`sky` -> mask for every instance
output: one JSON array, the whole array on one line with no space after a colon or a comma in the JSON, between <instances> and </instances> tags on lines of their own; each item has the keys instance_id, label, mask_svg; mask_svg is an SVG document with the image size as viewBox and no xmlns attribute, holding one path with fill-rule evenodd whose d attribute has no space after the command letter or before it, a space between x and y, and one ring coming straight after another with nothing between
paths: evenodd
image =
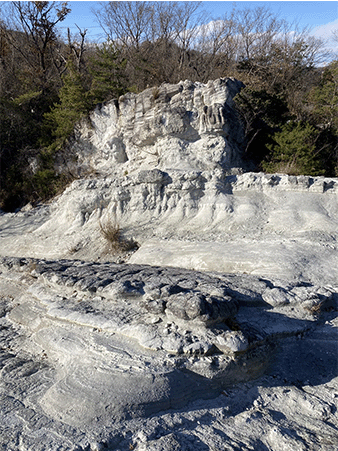
<instances>
[{"instance_id":1,"label":"sky","mask_svg":"<svg viewBox=\"0 0 338 451\"><path fill-rule=\"evenodd\" d=\"M273 13L278 14L280 18L285 19L290 23L297 22L301 28L307 26L311 27L313 35L325 39L330 39L333 30L338 30L338 1L239 1L235 2L231 1L203 1L202 6L210 15L214 19L220 18L223 14L232 10L235 4L237 8L247 7L254 8L260 6L268 7ZM87 28L87 39L94 41L98 41L103 39L103 35L102 30L96 22L96 18L92 11L100 8L101 1L70 1L68 3L72 11L65 20L60 25L65 33L68 26L73 34L77 32L76 24L82 29Z\"/></svg>"}]
</instances>

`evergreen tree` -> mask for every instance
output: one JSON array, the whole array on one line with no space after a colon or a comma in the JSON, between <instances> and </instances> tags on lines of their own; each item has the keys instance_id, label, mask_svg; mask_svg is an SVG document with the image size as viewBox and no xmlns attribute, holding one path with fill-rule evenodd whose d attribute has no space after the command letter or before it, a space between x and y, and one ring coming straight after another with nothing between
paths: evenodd
<instances>
[{"instance_id":1,"label":"evergreen tree","mask_svg":"<svg viewBox=\"0 0 338 451\"><path fill-rule=\"evenodd\" d=\"M262 166L264 170L271 173L280 172L295 175L323 175L325 171L321 160L320 149L317 148L317 142L320 132L308 123L303 123L290 121L282 126L281 130L273 135L273 143L266 146L271 152L268 161L263 162Z\"/></svg>"},{"instance_id":2,"label":"evergreen tree","mask_svg":"<svg viewBox=\"0 0 338 451\"><path fill-rule=\"evenodd\" d=\"M306 99L304 108L308 116L308 121L320 130L320 134L319 141L325 150L324 162L327 176L338 176L338 59L327 66L323 72L320 81L317 86L313 87L308 94Z\"/></svg>"},{"instance_id":3,"label":"evergreen tree","mask_svg":"<svg viewBox=\"0 0 338 451\"><path fill-rule=\"evenodd\" d=\"M59 93L59 103L55 104L51 111L44 116L52 130L52 134L57 138L59 144L61 144L70 137L74 129L76 122L86 115L89 109L86 93L82 83L81 75L71 62L68 65L68 72L62 77L63 81L63 85Z\"/></svg>"},{"instance_id":4,"label":"evergreen tree","mask_svg":"<svg viewBox=\"0 0 338 451\"><path fill-rule=\"evenodd\" d=\"M268 93L265 89L256 90L246 87L235 97L235 105L238 116L243 125L245 136L243 151L244 156L248 161L253 162L256 168L260 169L260 164L269 152L266 144L271 143L271 137L287 120L290 116L285 100L280 96Z\"/></svg>"},{"instance_id":5,"label":"evergreen tree","mask_svg":"<svg viewBox=\"0 0 338 451\"><path fill-rule=\"evenodd\" d=\"M92 100L92 105L98 103L116 98L126 92L126 83L123 71L126 65L126 60L122 59L119 51L112 42L108 41L101 46L96 48L95 56L91 60L91 67L88 69L92 77L92 83L90 93Z\"/></svg>"},{"instance_id":6,"label":"evergreen tree","mask_svg":"<svg viewBox=\"0 0 338 451\"><path fill-rule=\"evenodd\" d=\"M315 122L326 128L334 128L338 129L338 61L334 61L327 67L325 69L322 75L319 85L312 88L307 97L306 103L309 111Z\"/></svg>"}]
</instances>

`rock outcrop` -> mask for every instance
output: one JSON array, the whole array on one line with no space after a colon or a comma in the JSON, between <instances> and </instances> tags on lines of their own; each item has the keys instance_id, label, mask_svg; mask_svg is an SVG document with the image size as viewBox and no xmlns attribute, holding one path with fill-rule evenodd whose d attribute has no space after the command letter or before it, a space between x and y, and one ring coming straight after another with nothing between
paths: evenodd
<instances>
[{"instance_id":1,"label":"rock outcrop","mask_svg":"<svg viewBox=\"0 0 338 451\"><path fill-rule=\"evenodd\" d=\"M69 258L110 261L116 257L109 252L109 246L102 233L102 228L119 226L126 239L136 241L140 246L139 250L131 256L130 263L185 267L190 269L253 274L266 277L275 277L318 284L336 284L338 263L337 241L338 237L337 180L333 179L247 173L230 176L213 172L198 172L164 171L154 169L140 171L133 176L97 179L86 179L75 181L62 195L51 204L38 209L0 216L1 230L1 255L26 256L41 258Z\"/></svg>"},{"instance_id":2,"label":"rock outcrop","mask_svg":"<svg viewBox=\"0 0 338 451\"><path fill-rule=\"evenodd\" d=\"M140 94L129 94L99 107L76 130L77 138L70 150L78 159L70 169L79 176L61 195L48 204L0 216L0 450L42 450L202 450L209 449L337 451L338 406L337 347L338 258L338 179L245 172L240 150L242 131L233 109L233 98L243 85L232 78L201 84L187 81L148 89Z\"/></svg>"},{"instance_id":3,"label":"rock outcrop","mask_svg":"<svg viewBox=\"0 0 338 451\"><path fill-rule=\"evenodd\" d=\"M77 132L77 139L72 149L77 155L76 171L97 173L101 175L124 174L132 174L141 170L157 168L163 170L175 169L183 172L212 170L216 168L229 169L243 166L238 145L243 141L243 133L233 108L233 98L244 85L233 79L221 79L204 84L187 81L175 85L163 84L157 88L150 88L139 94L128 93L115 101L99 105L91 115L89 121L83 121Z\"/></svg>"},{"instance_id":4,"label":"rock outcrop","mask_svg":"<svg viewBox=\"0 0 338 451\"><path fill-rule=\"evenodd\" d=\"M292 285L247 275L208 274L172 268L65 260L52 261L6 257L0 261L0 287L1 405L0 444L3 449L45 450L150 449L205 449L228 437L230 449L265 449L281 450L286 448L335 451L337 421L336 415L338 379L335 374L337 357L336 335L337 319L334 311L337 307L338 294L335 290L307 284Z\"/></svg>"},{"instance_id":5,"label":"rock outcrop","mask_svg":"<svg viewBox=\"0 0 338 451\"><path fill-rule=\"evenodd\" d=\"M131 258L131 263L186 267L190 269L244 273L321 283L335 284L338 264L337 251L338 210L337 203L338 183L336 179L303 176L297 177L283 174L243 173L239 144L244 137L233 107L233 98L243 85L239 81L225 78L204 84L187 82L149 89L139 94L128 94L115 101L100 106L77 128L77 139L69 151L77 155L76 167L72 171L88 175L73 182L62 195L48 206L0 217L1 230L1 255L26 256L41 258L112 259L111 255L106 255L107 244L102 234L102 228L119 227L127 239L139 243L140 249Z\"/></svg>"}]
</instances>

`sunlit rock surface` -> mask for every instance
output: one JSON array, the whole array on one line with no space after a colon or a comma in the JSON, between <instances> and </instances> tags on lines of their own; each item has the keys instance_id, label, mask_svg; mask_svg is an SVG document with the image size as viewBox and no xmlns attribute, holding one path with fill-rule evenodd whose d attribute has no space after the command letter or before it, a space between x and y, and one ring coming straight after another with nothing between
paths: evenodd
<instances>
[{"instance_id":1,"label":"sunlit rock surface","mask_svg":"<svg viewBox=\"0 0 338 451\"><path fill-rule=\"evenodd\" d=\"M243 134L233 109L233 98L243 85L229 78L204 84L185 82L148 89L141 94L130 94L97 108L76 130L77 139L70 150L78 157L68 168L79 176L61 195L48 204L0 216L0 450L208 450L272 450L337 451L338 406L337 345L338 258L337 253L338 217L338 179L246 172L239 149ZM122 243L134 243L127 252L108 242L104 231L119 226Z\"/></svg>"},{"instance_id":2,"label":"sunlit rock surface","mask_svg":"<svg viewBox=\"0 0 338 451\"><path fill-rule=\"evenodd\" d=\"M244 85L235 79L220 79L206 84L184 81L176 85L164 84L157 88L150 88L139 94L128 93L115 101L100 105L91 115L89 121L83 122L77 132L77 142L73 149L78 155L76 170L81 171L88 170L102 174L111 174L116 171L132 173L139 170L157 167L162 170L173 169L181 171L198 171L213 170L217 168L229 169L243 165L238 146L243 141L243 133L233 109L233 98Z\"/></svg>"},{"instance_id":3,"label":"sunlit rock surface","mask_svg":"<svg viewBox=\"0 0 338 451\"><path fill-rule=\"evenodd\" d=\"M247 275L238 276L147 266L62 260L52 261L8 257L0 261L1 319L1 449L14 449L19 442L22 449L129 449L172 449L173 444L180 449L204 449L208 446L217 446L225 435L230 449L265 449L292 448L334 450L336 446L337 418L337 319L335 313L338 295L336 289L299 283L294 285Z\"/></svg>"}]
</instances>

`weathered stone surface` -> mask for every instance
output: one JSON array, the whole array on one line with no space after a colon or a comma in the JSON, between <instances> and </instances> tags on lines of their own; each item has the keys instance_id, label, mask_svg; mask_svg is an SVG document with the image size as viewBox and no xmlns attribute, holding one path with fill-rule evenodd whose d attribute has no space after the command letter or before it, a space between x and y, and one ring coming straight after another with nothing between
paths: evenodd
<instances>
[{"instance_id":1,"label":"weathered stone surface","mask_svg":"<svg viewBox=\"0 0 338 451\"><path fill-rule=\"evenodd\" d=\"M269 185L270 176L262 174L244 174L234 177L225 177L216 173L183 173L176 171L165 173L157 170L139 173L143 183L134 182L137 178L79 180L74 182L62 195L49 206L26 212L0 215L0 254L5 255L43 257L50 258L111 259L108 244L102 235L100 225L118 224L127 239L132 239L140 245L139 250L130 257L130 263L185 267L191 269L253 274L296 281L301 280L316 284L333 284L337 278L338 258L337 246L338 214L337 193L332 190L321 192L311 190L317 181L323 185L325 179L313 179L313 185L293 184L288 176L277 176L278 184Z\"/></svg>"},{"instance_id":2,"label":"weathered stone surface","mask_svg":"<svg viewBox=\"0 0 338 451\"><path fill-rule=\"evenodd\" d=\"M176 85L163 84L157 88L150 88L139 94L128 93L119 99L100 106L91 114L89 123L84 122L78 131L77 140L73 147L78 157L76 170L83 171L89 170L109 174L126 171L130 172L155 166L161 169L200 170L214 169L218 166L229 168L242 165L238 144L242 139L241 127L235 117L233 110L233 98L244 84L234 79L220 79L206 84L186 82L181 82Z\"/></svg>"},{"instance_id":3,"label":"weathered stone surface","mask_svg":"<svg viewBox=\"0 0 338 451\"><path fill-rule=\"evenodd\" d=\"M0 260L0 275L1 313L0 321L1 371L1 446L13 450L19 441L24 449L117 449L126 450L131 446L141 449L176 446L203 449L207 446L217 446L218 435L203 416L206 408L222 435L246 437L241 449L247 450L258 443L253 430L243 430L243 416L265 431L261 442L275 450L276 442L288 446L301 446L302 441L295 441L269 418L274 411L283 411L298 433L302 435L304 420L294 420L295 413L317 430L318 440L324 440L326 449L333 451L336 398L318 398L318 390L304 394L287 381L293 379L297 386L309 385L312 377L315 384L335 384L336 326L332 310L338 288L325 289L307 284L294 285L245 275L241 276L201 273L180 269L108 263L99 263L71 260L42 260L8 257ZM162 427L164 421L172 431L182 413L183 434L168 435ZM316 367L321 372L311 376L314 356L320 362L323 338L327 361ZM290 302L270 302L284 287L289 286ZM206 404L188 407L193 400L215 398L212 409ZM306 302L315 297L321 301L319 310L309 309ZM198 419L202 436L190 430L188 423ZM264 413L266 419L262 427L256 411ZM309 450L321 449L313 438ZM154 416L140 427L139 419L149 417ZM152 432L155 419L161 422L156 424L157 436ZM319 421L329 425L322 429L316 426ZM290 395L285 398L280 383ZM301 403L302 407L295 411L293 404ZM260 395L253 396L253 390L259 390ZM158 413L172 408L172 413ZM267 375L254 382L265 371ZM240 386L243 381L252 385Z\"/></svg>"},{"instance_id":4,"label":"weathered stone surface","mask_svg":"<svg viewBox=\"0 0 338 451\"><path fill-rule=\"evenodd\" d=\"M0 450L96 450L224 449L236 451L296 449L310 451L336 451L338 421L337 334L338 272L337 234L338 226L337 179L243 172L238 144L243 137L232 111L233 99L241 85L234 80L217 80L204 85L186 81L123 97L100 107L78 129L73 149L78 156L78 166L70 169L87 177L75 181L50 204L0 215ZM115 245L106 241L104 230L122 232Z\"/></svg>"}]
</instances>

